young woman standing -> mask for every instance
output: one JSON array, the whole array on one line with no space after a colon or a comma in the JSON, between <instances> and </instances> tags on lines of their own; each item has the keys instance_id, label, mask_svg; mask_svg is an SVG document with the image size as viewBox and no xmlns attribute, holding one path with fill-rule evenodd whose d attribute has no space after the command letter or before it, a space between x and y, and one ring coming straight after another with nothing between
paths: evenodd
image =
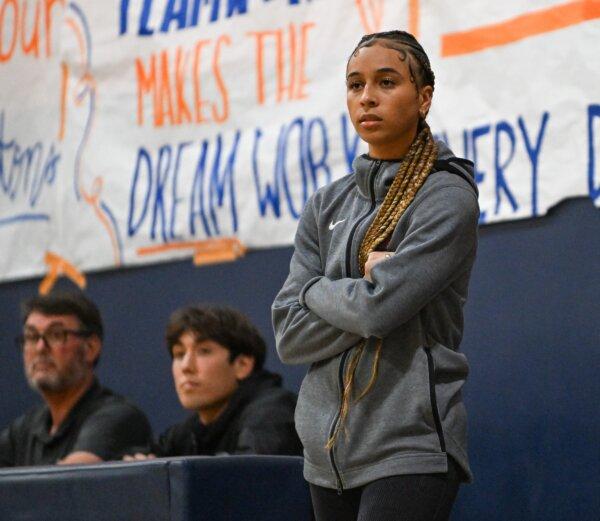
<instances>
[{"instance_id":1,"label":"young woman standing","mask_svg":"<svg viewBox=\"0 0 600 521\"><path fill-rule=\"evenodd\" d=\"M458 350L462 334L464 305L477 245L478 203L471 163L456 158L442 142L435 141L425 120L432 101L434 78L426 52L412 35L400 30L364 36L350 57L346 75L348 112L357 132L368 145L369 154L355 158L353 173L319 190L306 204L297 232L289 276L273 304L273 319L278 351L283 362L311 364L300 391L296 413L296 426L305 450L305 478L309 481L317 520L447 520L461 480L471 479L466 450L466 416L460 393L468 372L467 360Z\"/></svg>"}]
</instances>

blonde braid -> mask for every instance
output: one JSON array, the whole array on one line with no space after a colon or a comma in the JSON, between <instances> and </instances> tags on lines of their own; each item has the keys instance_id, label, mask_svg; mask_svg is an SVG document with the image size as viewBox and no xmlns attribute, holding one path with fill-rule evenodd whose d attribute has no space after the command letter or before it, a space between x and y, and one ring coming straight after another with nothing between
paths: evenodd
<instances>
[{"instance_id":1,"label":"blonde braid","mask_svg":"<svg viewBox=\"0 0 600 521\"><path fill-rule=\"evenodd\" d=\"M421 120L420 131L400 165L399 170L394 179L375 218L366 233L359 251L359 264L360 270L363 275L369 254L374 251L391 236L399 220L413 200L430 173L437 158L438 149L429 127L425 121ZM335 429L326 445L327 449L333 449L340 431L344 428L345 420L349 412L356 371L367 345L366 341L362 341L360 345L356 347L344 376L344 383L338 421ZM371 389L376 381L382 345L382 340L378 338L369 381L364 389L355 400L356 403L365 396Z\"/></svg>"}]
</instances>

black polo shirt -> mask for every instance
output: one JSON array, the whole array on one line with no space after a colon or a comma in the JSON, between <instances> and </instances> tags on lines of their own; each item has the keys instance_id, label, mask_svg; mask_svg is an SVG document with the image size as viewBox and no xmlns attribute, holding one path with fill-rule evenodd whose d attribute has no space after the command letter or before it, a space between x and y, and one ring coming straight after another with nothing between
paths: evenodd
<instances>
[{"instance_id":1,"label":"black polo shirt","mask_svg":"<svg viewBox=\"0 0 600 521\"><path fill-rule=\"evenodd\" d=\"M55 464L59 460L76 451L90 452L105 460L121 459L124 454L128 454L135 447L148 445L152 437L151 428L147 419L143 413L124 398L101 386L95 379L92 385L76 404L55 433L50 435L51 417L48 407L44 405L37 407L16 420L0 433L0 467Z\"/></svg>"}]
</instances>

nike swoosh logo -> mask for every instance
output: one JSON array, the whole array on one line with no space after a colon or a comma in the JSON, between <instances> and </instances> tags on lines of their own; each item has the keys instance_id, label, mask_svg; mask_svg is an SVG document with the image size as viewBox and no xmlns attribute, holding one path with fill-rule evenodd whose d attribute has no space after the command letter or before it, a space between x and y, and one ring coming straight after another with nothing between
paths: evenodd
<instances>
[{"instance_id":1,"label":"nike swoosh logo","mask_svg":"<svg viewBox=\"0 0 600 521\"><path fill-rule=\"evenodd\" d=\"M337 225L345 221L347 219L343 219L334 223L333 221L331 222L329 226L329 230L333 230Z\"/></svg>"}]
</instances>

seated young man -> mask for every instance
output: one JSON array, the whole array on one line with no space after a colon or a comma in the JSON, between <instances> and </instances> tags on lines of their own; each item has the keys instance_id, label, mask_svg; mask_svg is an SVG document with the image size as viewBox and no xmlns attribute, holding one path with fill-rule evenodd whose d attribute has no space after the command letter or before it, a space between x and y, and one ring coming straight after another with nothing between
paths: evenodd
<instances>
[{"instance_id":1,"label":"seated young man","mask_svg":"<svg viewBox=\"0 0 600 521\"><path fill-rule=\"evenodd\" d=\"M0 433L0 467L58 464L80 464L120 459L134 447L150 443L152 435L150 426L144 414L124 398L101 386L95 376L95 367L99 359L103 341L103 324L98 308L82 293L57 293L33 298L23 304L23 331L16 341L22 354L26 378L30 387L41 395L44 403L14 421Z\"/></svg>"},{"instance_id":2,"label":"seated young man","mask_svg":"<svg viewBox=\"0 0 600 521\"><path fill-rule=\"evenodd\" d=\"M295 394L282 389L280 377L263 369L266 352L265 343L257 330L244 315L230 308L204 307L187 307L177 311L171 316L167 327L166 340L172 359L172 370L176 391L183 407L193 412L187 420L170 428L161 436L155 452L159 456L238 454L276 454L301 455L302 449L294 427Z\"/></svg>"}]
</instances>

